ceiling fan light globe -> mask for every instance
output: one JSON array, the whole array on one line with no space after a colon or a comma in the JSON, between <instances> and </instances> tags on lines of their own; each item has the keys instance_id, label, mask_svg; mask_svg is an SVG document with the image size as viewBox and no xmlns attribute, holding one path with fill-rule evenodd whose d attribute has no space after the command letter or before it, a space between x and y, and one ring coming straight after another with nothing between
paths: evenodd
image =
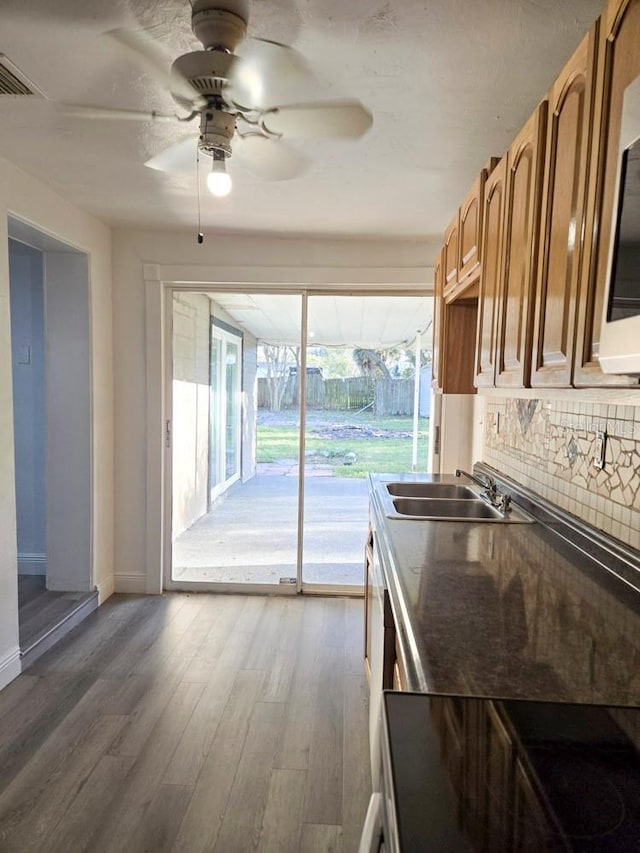
<instances>
[{"instance_id":1,"label":"ceiling fan light globe","mask_svg":"<svg viewBox=\"0 0 640 853\"><path fill-rule=\"evenodd\" d=\"M231 192L232 186L231 176L225 171L213 170L207 175L207 186L210 193L216 197L221 198L226 196Z\"/></svg>"}]
</instances>

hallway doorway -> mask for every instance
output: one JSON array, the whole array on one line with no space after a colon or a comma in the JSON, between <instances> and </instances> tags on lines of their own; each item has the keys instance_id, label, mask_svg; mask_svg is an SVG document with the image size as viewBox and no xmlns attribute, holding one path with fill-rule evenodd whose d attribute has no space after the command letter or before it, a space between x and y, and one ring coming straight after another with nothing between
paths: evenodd
<instances>
[{"instance_id":1,"label":"hallway doorway","mask_svg":"<svg viewBox=\"0 0 640 853\"><path fill-rule=\"evenodd\" d=\"M9 219L10 304L18 573L19 639L23 670L98 604L91 577L91 437L89 285L87 256L23 223Z\"/></svg>"}]
</instances>

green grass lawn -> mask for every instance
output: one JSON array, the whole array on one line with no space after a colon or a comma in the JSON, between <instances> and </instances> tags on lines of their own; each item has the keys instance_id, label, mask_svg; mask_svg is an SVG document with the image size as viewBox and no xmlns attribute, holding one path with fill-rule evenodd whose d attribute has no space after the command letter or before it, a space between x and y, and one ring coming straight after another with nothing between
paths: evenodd
<instances>
[{"instance_id":1,"label":"green grass lawn","mask_svg":"<svg viewBox=\"0 0 640 853\"><path fill-rule=\"evenodd\" d=\"M333 469L333 475L339 477L364 477L369 471L380 472L398 472L411 471L413 418L399 417L376 418L366 413L358 415L342 412L310 412L308 416L305 449L308 462L323 464ZM275 417L269 413L263 423L259 417L257 432L257 462L273 462L283 459L298 459L298 432L295 414L279 413L278 423L268 423L269 417ZM420 417L418 437L418 470L426 471L429 420ZM354 453L357 458L350 464L345 464L345 456L349 453ZM398 437L398 432L407 433L406 437ZM367 430L375 431L375 435L366 434Z\"/></svg>"}]
</instances>

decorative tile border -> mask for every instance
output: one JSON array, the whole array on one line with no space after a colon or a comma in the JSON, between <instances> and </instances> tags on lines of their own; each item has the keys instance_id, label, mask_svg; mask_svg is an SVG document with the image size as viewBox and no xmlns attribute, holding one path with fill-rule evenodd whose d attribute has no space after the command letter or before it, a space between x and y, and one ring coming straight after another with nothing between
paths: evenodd
<instances>
[{"instance_id":1,"label":"decorative tile border","mask_svg":"<svg viewBox=\"0 0 640 853\"><path fill-rule=\"evenodd\" d=\"M488 398L484 434L483 460L555 504L634 548L640 548L640 406L623 406L556 401ZM606 432L605 468L600 470L593 464L597 432ZM497 435L492 427L498 414L499 431Z\"/></svg>"}]
</instances>

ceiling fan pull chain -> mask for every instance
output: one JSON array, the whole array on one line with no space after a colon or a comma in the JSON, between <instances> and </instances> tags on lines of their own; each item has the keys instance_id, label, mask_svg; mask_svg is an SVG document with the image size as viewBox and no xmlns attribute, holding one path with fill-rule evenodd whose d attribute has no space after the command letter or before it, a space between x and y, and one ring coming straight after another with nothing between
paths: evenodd
<instances>
[{"instance_id":1,"label":"ceiling fan pull chain","mask_svg":"<svg viewBox=\"0 0 640 853\"><path fill-rule=\"evenodd\" d=\"M200 195L200 184L199 167L200 163L199 150L197 146L196 151L196 166L197 188L197 207L198 227L197 240L198 244L202 244L204 241L204 236L201 230L201 218Z\"/></svg>"}]
</instances>

